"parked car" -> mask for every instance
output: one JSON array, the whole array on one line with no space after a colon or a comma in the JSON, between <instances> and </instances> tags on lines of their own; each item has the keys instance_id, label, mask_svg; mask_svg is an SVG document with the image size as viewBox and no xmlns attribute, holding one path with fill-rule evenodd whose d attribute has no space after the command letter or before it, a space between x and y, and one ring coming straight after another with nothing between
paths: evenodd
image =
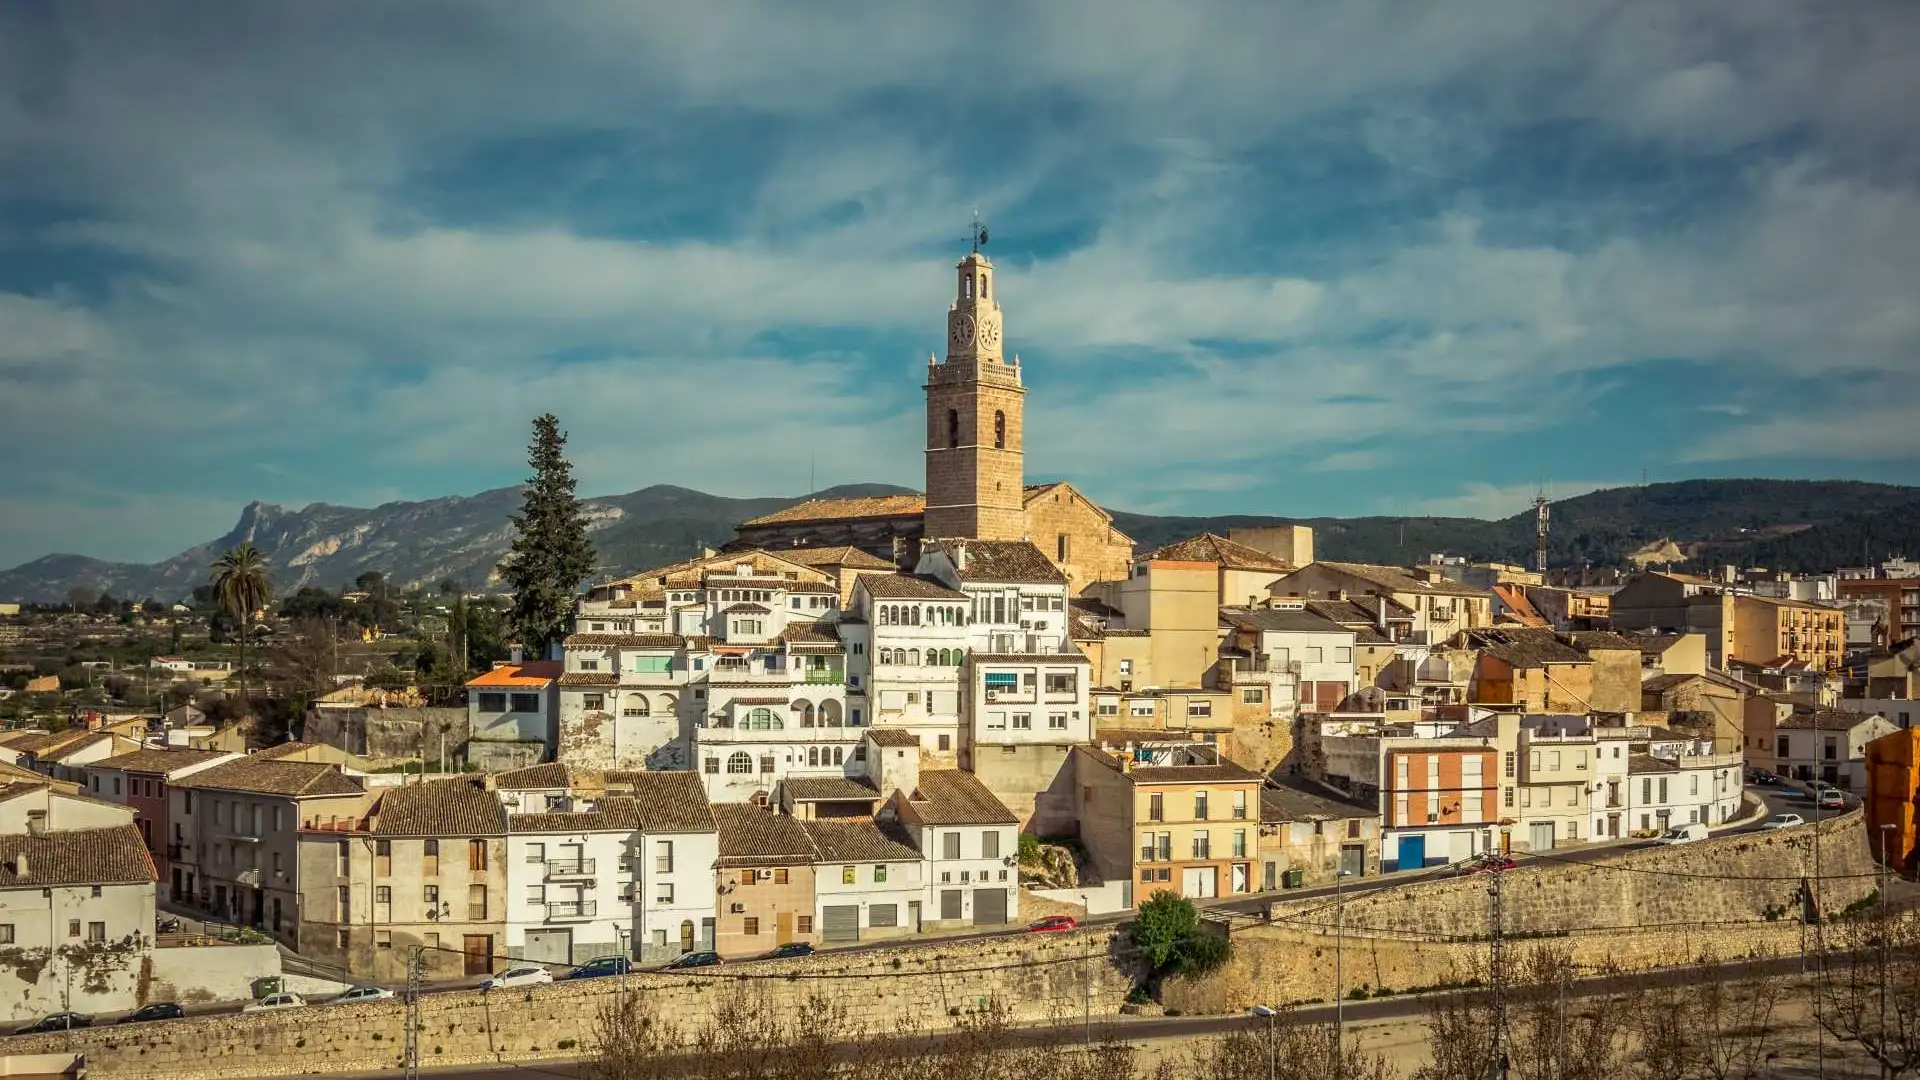
<instances>
[{"instance_id":1,"label":"parked car","mask_svg":"<svg viewBox=\"0 0 1920 1080\"><path fill-rule=\"evenodd\" d=\"M151 1003L131 1013L117 1021L122 1024L184 1018L185 1014L183 1007L177 1003L169 1002Z\"/></svg>"},{"instance_id":2,"label":"parked car","mask_svg":"<svg viewBox=\"0 0 1920 1080\"><path fill-rule=\"evenodd\" d=\"M665 965L665 969L686 969L722 965L724 961L717 952L709 951L696 951L684 955Z\"/></svg>"},{"instance_id":3,"label":"parked car","mask_svg":"<svg viewBox=\"0 0 1920 1080\"><path fill-rule=\"evenodd\" d=\"M1459 872L1463 874L1474 874L1500 872L1514 869L1518 863L1509 856L1489 853L1466 861L1460 867Z\"/></svg>"},{"instance_id":4,"label":"parked car","mask_svg":"<svg viewBox=\"0 0 1920 1080\"><path fill-rule=\"evenodd\" d=\"M1659 843L1671 845L1699 841L1707 838L1708 834L1705 824L1691 823L1673 827L1657 839Z\"/></svg>"},{"instance_id":5,"label":"parked car","mask_svg":"<svg viewBox=\"0 0 1920 1080\"><path fill-rule=\"evenodd\" d=\"M1765 830L1789 828L1805 824L1805 820L1801 815L1794 813L1785 813L1776 815L1760 827Z\"/></svg>"},{"instance_id":6,"label":"parked car","mask_svg":"<svg viewBox=\"0 0 1920 1080\"><path fill-rule=\"evenodd\" d=\"M61 1012L52 1014L15 1030L13 1034L20 1035L60 1031L91 1026L91 1019L86 1015L69 1012Z\"/></svg>"},{"instance_id":7,"label":"parked car","mask_svg":"<svg viewBox=\"0 0 1920 1080\"><path fill-rule=\"evenodd\" d=\"M583 979L627 974L631 969L630 962L625 956L606 956L592 959L576 968L565 977L569 979Z\"/></svg>"},{"instance_id":8,"label":"parked car","mask_svg":"<svg viewBox=\"0 0 1920 1080\"><path fill-rule=\"evenodd\" d=\"M810 956L816 951L812 944L804 942L791 942L780 946L766 954L766 959L792 958Z\"/></svg>"},{"instance_id":9,"label":"parked car","mask_svg":"<svg viewBox=\"0 0 1920 1080\"><path fill-rule=\"evenodd\" d=\"M242 1012L246 1013L303 1007L308 1004L299 994L287 992L270 995L243 1007Z\"/></svg>"},{"instance_id":10,"label":"parked car","mask_svg":"<svg viewBox=\"0 0 1920 1080\"><path fill-rule=\"evenodd\" d=\"M1749 772L1747 782L1751 785L1773 785L1779 783L1779 777L1769 771L1756 769Z\"/></svg>"},{"instance_id":11,"label":"parked car","mask_svg":"<svg viewBox=\"0 0 1920 1080\"><path fill-rule=\"evenodd\" d=\"M535 965L523 965L511 967L484 980L479 986L482 991L541 985L551 985L554 981L554 976L549 969Z\"/></svg>"},{"instance_id":12,"label":"parked car","mask_svg":"<svg viewBox=\"0 0 1920 1080\"><path fill-rule=\"evenodd\" d=\"M1063 932L1075 930L1078 926L1077 922L1072 916L1064 915L1052 915L1040 919L1030 924L1028 928L1028 932Z\"/></svg>"},{"instance_id":13,"label":"parked car","mask_svg":"<svg viewBox=\"0 0 1920 1080\"><path fill-rule=\"evenodd\" d=\"M1819 793L1816 805L1823 810L1844 810L1847 806L1845 794L1839 789L1830 787Z\"/></svg>"},{"instance_id":14,"label":"parked car","mask_svg":"<svg viewBox=\"0 0 1920 1080\"><path fill-rule=\"evenodd\" d=\"M358 985L328 1000L324 1004L345 1004L378 1000L391 999L396 996L392 990L373 985Z\"/></svg>"}]
</instances>

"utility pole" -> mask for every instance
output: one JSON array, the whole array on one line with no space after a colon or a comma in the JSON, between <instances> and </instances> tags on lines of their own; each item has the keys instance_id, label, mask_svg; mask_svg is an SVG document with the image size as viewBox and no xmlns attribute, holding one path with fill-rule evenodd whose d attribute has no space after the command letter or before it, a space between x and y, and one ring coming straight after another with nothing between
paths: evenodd
<instances>
[{"instance_id":1,"label":"utility pole","mask_svg":"<svg viewBox=\"0 0 1920 1080\"><path fill-rule=\"evenodd\" d=\"M1083 962L1082 966L1083 984L1083 1043L1087 1048L1091 1048L1090 991L1090 969L1092 938L1090 929L1082 928L1081 933L1083 940ZM1089 897L1085 892L1081 894L1083 913L1090 911Z\"/></svg>"},{"instance_id":2,"label":"utility pole","mask_svg":"<svg viewBox=\"0 0 1920 1080\"><path fill-rule=\"evenodd\" d=\"M1879 852L1880 856L1879 926L1878 930L1879 958L1878 1044L1876 1056L1880 1063L1880 1074L1884 1079L1890 1072L1887 1062L1887 1005L1889 974L1888 938L1891 928L1888 912L1889 867L1891 858L1890 848L1896 824L1884 823L1879 826L1880 838Z\"/></svg>"},{"instance_id":3,"label":"utility pole","mask_svg":"<svg viewBox=\"0 0 1920 1080\"><path fill-rule=\"evenodd\" d=\"M1508 1050L1508 1015L1506 993L1506 977L1503 932L1502 887L1504 872L1496 868L1488 872L1492 879L1489 891L1489 972L1494 994L1494 1020L1492 1066L1492 1080L1507 1080L1509 1073Z\"/></svg>"},{"instance_id":4,"label":"utility pole","mask_svg":"<svg viewBox=\"0 0 1920 1080\"><path fill-rule=\"evenodd\" d=\"M406 1080L419 1080L419 1035L421 1028L420 1000L422 979L424 971L424 946L416 945L411 947L407 962L406 1007L403 1062Z\"/></svg>"},{"instance_id":5,"label":"utility pole","mask_svg":"<svg viewBox=\"0 0 1920 1080\"><path fill-rule=\"evenodd\" d=\"M1344 1070L1344 993L1343 970L1344 916L1342 882L1347 873L1344 867L1336 870L1335 891L1336 927L1335 976L1335 1014L1333 1038L1335 1080L1340 1080Z\"/></svg>"}]
</instances>

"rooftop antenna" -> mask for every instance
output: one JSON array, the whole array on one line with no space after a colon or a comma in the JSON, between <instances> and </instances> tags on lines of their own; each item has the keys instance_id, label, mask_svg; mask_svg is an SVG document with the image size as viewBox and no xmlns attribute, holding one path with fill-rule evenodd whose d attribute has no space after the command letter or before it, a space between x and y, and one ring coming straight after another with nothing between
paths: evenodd
<instances>
[{"instance_id":1,"label":"rooftop antenna","mask_svg":"<svg viewBox=\"0 0 1920 1080\"><path fill-rule=\"evenodd\" d=\"M1536 516L1536 530L1537 534L1535 571L1543 574L1547 571L1548 556L1549 503L1542 486L1537 489L1533 504Z\"/></svg>"}]
</instances>

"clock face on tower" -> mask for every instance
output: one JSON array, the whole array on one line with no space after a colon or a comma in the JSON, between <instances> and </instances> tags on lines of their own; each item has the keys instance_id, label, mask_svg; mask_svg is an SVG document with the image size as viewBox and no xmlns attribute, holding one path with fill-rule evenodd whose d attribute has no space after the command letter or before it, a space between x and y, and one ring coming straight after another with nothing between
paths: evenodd
<instances>
[{"instance_id":1,"label":"clock face on tower","mask_svg":"<svg viewBox=\"0 0 1920 1080\"><path fill-rule=\"evenodd\" d=\"M961 314L951 322L950 333L951 341L954 346L963 348L972 344L975 334L975 322L973 316L966 314Z\"/></svg>"},{"instance_id":2,"label":"clock face on tower","mask_svg":"<svg viewBox=\"0 0 1920 1080\"><path fill-rule=\"evenodd\" d=\"M979 340L984 347L990 349L997 348L1000 341L1000 328L997 319L989 318L984 321L979 330Z\"/></svg>"}]
</instances>

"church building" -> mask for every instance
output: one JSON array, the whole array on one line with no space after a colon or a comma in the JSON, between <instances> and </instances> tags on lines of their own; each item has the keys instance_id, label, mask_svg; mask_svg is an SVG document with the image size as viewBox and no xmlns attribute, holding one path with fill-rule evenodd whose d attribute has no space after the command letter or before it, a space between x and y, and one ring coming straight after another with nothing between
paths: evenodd
<instances>
[{"instance_id":1,"label":"church building","mask_svg":"<svg viewBox=\"0 0 1920 1080\"><path fill-rule=\"evenodd\" d=\"M944 362L929 356L926 386L925 494L809 500L740 524L733 547L768 550L851 545L910 571L918 563L923 542L951 539L1032 542L1066 577L1072 594L1095 582L1125 579L1131 564L1133 541L1114 526L1111 516L1065 481L1029 486L1024 483L1024 387L1018 355L1005 359L1003 322L990 260L976 248L957 264L956 295L947 316L947 354Z\"/></svg>"}]
</instances>

